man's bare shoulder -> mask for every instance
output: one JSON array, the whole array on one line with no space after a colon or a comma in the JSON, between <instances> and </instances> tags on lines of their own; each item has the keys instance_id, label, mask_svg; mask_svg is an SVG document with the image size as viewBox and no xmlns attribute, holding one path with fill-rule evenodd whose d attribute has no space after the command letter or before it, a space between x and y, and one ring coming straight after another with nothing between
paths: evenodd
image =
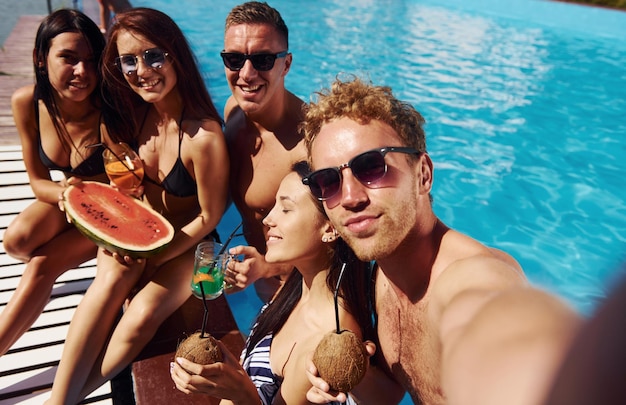
<instances>
[{"instance_id":1,"label":"man's bare shoulder","mask_svg":"<svg viewBox=\"0 0 626 405\"><path fill-rule=\"evenodd\" d=\"M508 278L510 276L514 278L524 277L521 267L517 261L509 254L499 249L487 246L469 236L454 230L448 230L442 240L438 255L437 262L443 273L444 270L449 277L456 277L457 272L462 275L469 273L485 273L487 276L492 273L501 274Z\"/></svg>"},{"instance_id":2,"label":"man's bare shoulder","mask_svg":"<svg viewBox=\"0 0 626 405\"><path fill-rule=\"evenodd\" d=\"M439 253L433 269L433 279L429 294L432 302L431 315L438 317L449 303L457 297L475 293L485 297L512 287L527 286L527 281L520 266L512 256L501 250L490 248L464 234L450 230L443 239Z\"/></svg>"},{"instance_id":3,"label":"man's bare shoulder","mask_svg":"<svg viewBox=\"0 0 626 405\"><path fill-rule=\"evenodd\" d=\"M235 104L232 109L228 110L225 114L226 119L224 129L224 134L232 154L233 153L241 153L245 150L247 154L249 148L253 147L254 142L252 142L255 136L251 136L256 130L252 127L249 126L244 112Z\"/></svg>"},{"instance_id":4,"label":"man's bare shoulder","mask_svg":"<svg viewBox=\"0 0 626 405\"><path fill-rule=\"evenodd\" d=\"M287 91L288 104L288 108L293 116L298 117L299 120L303 119L305 112L306 102L299 97L293 93L289 91Z\"/></svg>"}]
</instances>

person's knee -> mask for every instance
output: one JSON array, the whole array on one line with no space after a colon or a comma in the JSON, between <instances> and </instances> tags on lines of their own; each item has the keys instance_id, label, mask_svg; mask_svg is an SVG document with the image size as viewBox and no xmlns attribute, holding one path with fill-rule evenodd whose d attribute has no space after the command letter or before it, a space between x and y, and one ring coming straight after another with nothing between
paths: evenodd
<instances>
[{"instance_id":1,"label":"person's knee","mask_svg":"<svg viewBox=\"0 0 626 405\"><path fill-rule=\"evenodd\" d=\"M152 305L146 302L138 301L136 297L127 309L124 315L125 319L125 326L126 332L132 339L137 338L141 340L150 339L154 334L164 320L162 313L157 306Z\"/></svg>"},{"instance_id":2,"label":"person's knee","mask_svg":"<svg viewBox=\"0 0 626 405\"><path fill-rule=\"evenodd\" d=\"M60 271L50 264L46 257L40 256L35 256L26 265L21 277L20 284L20 289L24 291L31 291L35 290L42 294L49 294L51 291L57 278L63 272Z\"/></svg>"},{"instance_id":3,"label":"person's knee","mask_svg":"<svg viewBox=\"0 0 626 405\"><path fill-rule=\"evenodd\" d=\"M98 285L98 288L113 294L121 292L127 295L138 280L138 275L141 271L140 269L124 266L106 266L98 265L98 270L95 279L93 283Z\"/></svg>"},{"instance_id":4,"label":"person's knee","mask_svg":"<svg viewBox=\"0 0 626 405\"><path fill-rule=\"evenodd\" d=\"M32 252L28 244L29 239L21 229L24 229L18 225L20 224L11 224L13 225L6 229L3 239L3 245L5 252L14 258L25 262L29 260Z\"/></svg>"}]
</instances>

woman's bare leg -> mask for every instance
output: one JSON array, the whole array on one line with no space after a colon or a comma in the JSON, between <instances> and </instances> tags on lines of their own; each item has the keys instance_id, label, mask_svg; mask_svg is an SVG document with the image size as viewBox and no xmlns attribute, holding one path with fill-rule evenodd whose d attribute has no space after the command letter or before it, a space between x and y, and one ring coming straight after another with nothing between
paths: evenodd
<instances>
[{"instance_id":1,"label":"woman's bare leg","mask_svg":"<svg viewBox=\"0 0 626 405\"><path fill-rule=\"evenodd\" d=\"M28 263L13 295L0 315L0 355L6 353L10 348L30 327L37 319L42 312L49 300L55 280L66 271L79 265L95 256L97 249L94 244L83 236L75 229L69 229L58 236L36 251L36 255ZM66 247L72 245L72 250Z\"/></svg>"},{"instance_id":2,"label":"woman's bare leg","mask_svg":"<svg viewBox=\"0 0 626 405\"><path fill-rule=\"evenodd\" d=\"M88 376L105 345L116 318L123 304L142 272L143 264L131 266L122 265L100 248L97 257L97 273L95 278L78 307L70 324L62 355L52 388L51 399L45 403L52 404L70 404L77 403L79 394Z\"/></svg>"},{"instance_id":3,"label":"woman's bare leg","mask_svg":"<svg viewBox=\"0 0 626 405\"><path fill-rule=\"evenodd\" d=\"M193 270L193 251L189 251L184 254L172 260L159 268L151 280L131 301L112 335L103 357L92 371L78 400L82 399L123 370L126 366L132 362L140 352L154 336L161 324L184 303L191 295L190 283Z\"/></svg>"},{"instance_id":4,"label":"woman's bare leg","mask_svg":"<svg viewBox=\"0 0 626 405\"><path fill-rule=\"evenodd\" d=\"M62 232L74 226L67 223L65 215L56 205L36 201L30 205L11 222L4 233L3 242L5 252L14 258L23 262L28 262L36 249L45 244Z\"/></svg>"},{"instance_id":5,"label":"woman's bare leg","mask_svg":"<svg viewBox=\"0 0 626 405\"><path fill-rule=\"evenodd\" d=\"M97 248L94 244L83 236L73 227L66 223L64 215L58 210L49 213L43 230L30 238L29 243L43 241L56 231L60 232L32 252L30 247L26 246L21 253L27 253L32 256L27 264L17 287L6 306L0 314L0 355L5 354L10 348L30 327L40 315L48 302L55 280L66 271L79 265L95 256ZM12 245L16 239L22 239L19 233L24 235L28 233L23 219L32 219L33 215L16 219L8 229L20 229L8 235L7 244ZM32 214L33 210L26 209L23 213ZM54 214L59 214L60 219L55 220ZM73 249L66 249L69 245Z\"/></svg>"}]
</instances>

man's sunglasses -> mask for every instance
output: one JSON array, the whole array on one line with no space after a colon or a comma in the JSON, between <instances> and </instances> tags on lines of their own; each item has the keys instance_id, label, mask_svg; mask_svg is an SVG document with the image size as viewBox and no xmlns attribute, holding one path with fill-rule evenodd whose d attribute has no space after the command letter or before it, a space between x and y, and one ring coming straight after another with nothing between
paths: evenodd
<instances>
[{"instance_id":1,"label":"man's sunglasses","mask_svg":"<svg viewBox=\"0 0 626 405\"><path fill-rule=\"evenodd\" d=\"M385 160L385 155L390 152L397 152L418 155L422 153L413 148L405 147L384 147L367 151L352 158L349 162L337 167L326 168L315 171L301 181L310 188L312 194L318 199L323 201L331 198L340 192L342 183L342 170L345 168L350 168L354 176L364 185L368 187L373 183L383 178L387 172L387 166Z\"/></svg>"},{"instance_id":2,"label":"man's sunglasses","mask_svg":"<svg viewBox=\"0 0 626 405\"><path fill-rule=\"evenodd\" d=\"M139 57L142 57L145 63L146 67L153 69L160 69L164 64L168 53L165 52L158 48L153 48L144 51L140 56L129 54L121 55L115 59L115 63L122 72L127 75L132 75L138 70Z\"/></svg>"},{"instance_id":3,"label":"man's sunglasses","mask_svg":"<svg viewBox=\"0 0 626 405\"><path fill-rule=\"evenodd\" d=\"M231 71L237 71L243 68L246 60L250 60L254 68L258 71L270 71L274 66L276 59L284 57L289 54L287 50L275 54L269 53L246 54L235 52L221 52L220 54L223 60L224 65Z\"/></svg>"}]
</instances>

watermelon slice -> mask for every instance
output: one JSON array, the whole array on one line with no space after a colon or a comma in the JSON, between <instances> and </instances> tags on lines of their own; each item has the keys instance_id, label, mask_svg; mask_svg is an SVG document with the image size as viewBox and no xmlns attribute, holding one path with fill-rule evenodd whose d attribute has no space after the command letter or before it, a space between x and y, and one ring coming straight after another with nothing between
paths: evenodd
<instances>
[{"instance_id":1,"label":"watermelon slice","mask_svg":"<svg viewBox=\"0 0 626 405\"><path fill-rule=\"evenodd\" d=\"M68 187L63 193L65 210L78 230L99 246L111 252L136 258L147 258L162 250L173 239L174 230L171 224L161 215L138 200L124 194L104 183L85 181Z\"/></svg>"}]
</instances>

